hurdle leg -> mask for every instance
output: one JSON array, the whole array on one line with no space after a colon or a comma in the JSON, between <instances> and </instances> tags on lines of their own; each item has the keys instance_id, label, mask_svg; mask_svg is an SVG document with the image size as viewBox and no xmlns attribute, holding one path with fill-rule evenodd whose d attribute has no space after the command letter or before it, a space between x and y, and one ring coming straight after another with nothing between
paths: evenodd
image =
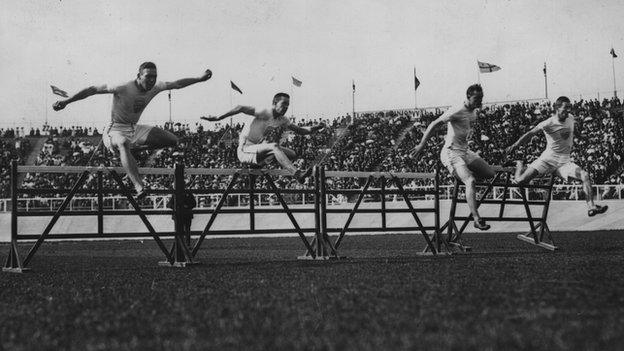
<instances>
[{"instance_id":1,"label":"hurdle leg","mask_svg":"<svg viewBox=\"0 0 624 351\"><path fill-rule=\"evenodd\" d=\"M22 264L26 267L38 249L52 229L78 190L84 183L89 173L88 171L84 171L81 175L77 182L75 183L67 197L63 201L61 205L54 215L42 234L37 240L28 253Z\"/></svg>"},{"instance_id":2,"label":"hurdle leg","mask_svg":"<svg viewBox=\"0 0 624 351\"><path fill-rule=\"evenodd\" d=\"M354 206L349 214L348 218L339 235L334 244L335 248L339 248L342 241L350 225L352 220L356 213L373 179L370 175L358 197Z\"/></svg>"},{"instance_id":3,"label":"hurdle leg","mask_svg":"<svg viewBox=\"0 0 624 351\"><path fill-rule=\"evenodd\" d=\"M549 210L550 203L552 199L552 190L555 178L553 173L550 178L549 187L547 194L546 203L543 209L542 213L540 233L540 241L543 242L544 234L546 234L550 242L550 244L553 248L553 251L558 249L552 237L551 233L547 224L547 218Z\"/></svg>"},{"instance_id":4,"label":"hurdle leg","mask_svg":"<svg viewBox=\"0 0 624 351\"><path fill-rule=\"evenodd\" d=\"M511 174L510 173L506 173L505 181L505 185L503 189L503 195L502 202L500 208L499 214L499 218L503 218L507 198L507 194L509 187Z\"/></svg>"},{"instance_id":5,"label":"hurdle leg","mask_svg":"<svg viewBox=\"0 0 624 351\"><path fill-rule=\"evenodd\" d=\"M174 259L170 254L166 247L162 241L156 233L153 227L130 192L130 190L123 184L123 180L115 170L109 170L109 172L117 183L120 188L134 209L136 214L138 215L150 233L152 237L167 259L167 261L173 264Z\"/></svg>"},{"instance_id":6,"label":"hurdle leg","mask_svg":"<svg viewBox=\"0 0 624 351\"><path fill-rule=\"evenodd\" d=\"M211 215L210 219L193 247L191 253L191 257L195 257L201 246L204 240L216 218L220 210L225 203L228 196L234 186L235 183L238 178L239 173L234 173L234 174L221 198L220 198L218 203Z\"/></svg>"},{"instance_id":7,"label":"hurdle leg","mask_svg":"<svg viewBox=\"0 0 624 351\"><path fill-rule=\"evenodd\" d=\"M160 266L181 267L186 267L192 265L199 264L199 262L194 261L190 251L186 242L186 234L182 217L183 205L185 193L184 172L184 167L182 164L176 163L175 167L174 180L175 193L174 194L174 224L175 232L174 241L170 251L170 255L173 259L173 262L167 261L162 261L158 263Z\"/></svg>"},{"instance_id":8,"label":"hurdle leg","mask_svg":"<svg viewBox=\"0 0 624 351\"><path fill-rule=\"evenodd\" d=\"M309 252L306 252L301 256L296 257L301 260L322 259L344 259L345 257L338 255L337 248L331 242L326 229L326 199L325 178L324 169L315 167L314 169L315 209L315 236L310 244L315 250L316 254L316 258L312 257Z\"/></svg>"},{"instance_id":9,"label":"hurdle leg","mask_svg":"<svg viewBox=\"0 0 624 351\"><path fill-rule=\"evenodd\" d=\"M465 227L465 226L460 230L457 226L455 221L457 206L459 190L459 180L455 179L449 218L448 220L442 228L446 228L447 232L447 239L448 247L453 249L456 251L464 252L471 251L471 246L466 246L461 243L461 235Z\"/></svg>"},{"instance_id":10,"label":"hurdle leg","mask_svg":"<svg viewBox=\"0 0 624 351\"><path fill-rule=\"evenodd\" d=\"M275 185L272 179L269 175L265 173L264 176L271 189L275 194L286 213L295 228L306 248L312 257L312 258L316 258L317 256L314 250L308 241L305 235L301 229L289 208L278 189Z\"/></svg>"},{"instance_id":11,"label":"hurdle leg","mask_svg":"<svg viewBox=\"0 0 624 351\"><path fill-rule=\"evenodd\" d=\"M437 255L439 253L431 239L435 237L435 232L431 238L430 235L423 229L424 225L422 223L408 197L400 181L397 177L393 177L393 181L401 193L404 200L417 224L420 228L421 233L426 242L427 246L433 255Z\"/></svg>"},{"instance_id":12,"label":"hurdle leg","mask_svg":"<svg viewBox=\"0 0 624 351\"><path fill-rule=\"evenodd\" d=\"M17 240L18 232L18 205L17 203L19 186L18 185L18 172L17 170L18 164L16 159L11 161L11 216L11 241L8 254L3 268L3 272L18 273L22 273L28 270L22 263L19 255L18 238Z\"/></svg>"},{"instance_id":13,"label":"hurdle leg","mask_svg":"<svg viewBox=\"0 0 624 351\"><path fill-rule=\"evenodd\" d=\"M451 252L448 242L442 235L443 230L440 226L440 166L440 162L436 162L436 166L434 182L434 189L435 193L434 198L434 223L435 231L434 236L435 240L436 248L438 252L442 252L442 244L444 244L445 251L450 254ZM428 248L425 247L425 253Z\"/></svg>"},{"instance_id":14,"label":"hurdle leg","mask_svg":"<svg viewBox=\"0 0 624 351\"><path fill-rule=\"evenodd\" d=\"M16 273L22 273L28 271L29 269L24 267L20 259L18 249L17 242L12 241L10 245L9 252L2 270L3 272Z\"/></svg>"},{"instance_id":15,"label":"hurdle leg","mask_svg":"<svg viewBox=\"0 0 624 351\"><path fill-rule=\"evenodd\" d=\"M327 247L331 248L332 254L331 259L343 259L347 257L338 255L337 249L331 242L327 229L327 211L326 204L327 206L326 182L325 167L321 167L318 171L319 182L318 182L320 194L319 201L319 205L320 222L321 226L318 232L319 235L318 240L323 242L322 248L324 251L324 255L327 255Z\"/></svg>"},{"instance_id":16,"label":"hurdle leg","mask_svg":"<svg viewBox=\"0 0 624 351\"><path fill-rule=\"evenodd\" d=\"M543 248L552 251L558 250L558 248L555 244L548 226L547 223L547 217L552 194L552 187L554 182L554 178L551 174L549 186L543 209L542 210L542 215L538 224L534 226L532 221L529 222L531 226L531 231L527 233L518 235L517 239ZM521 191L521 196L523 197L523 201L526 201L526 194ZM549 240L546 243L544 240L545 234ZM531 219L529 211L528 213L529 219ZM536 230L539 228L539 235ZM525 203L525 208L529 207Z\"/></svg>"}]
</instances>

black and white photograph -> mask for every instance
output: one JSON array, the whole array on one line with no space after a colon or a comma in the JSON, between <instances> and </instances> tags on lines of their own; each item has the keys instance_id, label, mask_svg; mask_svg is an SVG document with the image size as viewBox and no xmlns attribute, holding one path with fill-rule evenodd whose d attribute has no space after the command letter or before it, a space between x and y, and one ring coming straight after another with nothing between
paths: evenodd
<instances>
[{"instance_id":1,"label":"black and white photograph","mask_svg":"<svg viewBox=\"0 0 624 351\"><path fill-rule=\"evenodd\" d=\"M3 0L0 4L0 107L0 275L0 350L624 350L624 117L624 2L616 0L342 0L151 0Z\"/></svg>"}]
</instances>

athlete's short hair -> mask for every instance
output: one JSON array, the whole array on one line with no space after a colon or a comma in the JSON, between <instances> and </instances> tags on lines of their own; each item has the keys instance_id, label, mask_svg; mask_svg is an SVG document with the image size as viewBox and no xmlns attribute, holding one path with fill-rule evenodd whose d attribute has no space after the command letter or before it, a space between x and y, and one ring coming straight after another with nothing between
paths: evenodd
<instances>
[{"instance_id":1,"label":"athlete's short hair","mask_svg":"<svg viewBox=\"0 0 624 351\"><path fill-rule=\"evenodd\" d=\"M483 94L483 90L481 85L479 84L474 84L470 86L469 86L466 92L467 99L468 98L476 93L480 93Z\"/></svg>"},{"instance_id":2,"label":"athlete's short hair","mask_svg":"<svg viewBox=\"0 0 624 351\"><path fill-rule=\"evenodd\" d=\"M143 62L139 67L139 71L143 71L142 70L147 68L148 69L156 69L156 65L152 62L148 62Z\"/></svg>"},{"instance_id":3,"label":"athlete's short hair","mask_svg":"<svg viewBox=\"0 0 624 351\"><path fill-rule=\"evenodd\" d=\"M278 102L279 100L284 98L289 99L290 99L290 96L288 94L281 92L274 95L272 103L274 104Z\"/></svg>"},{"instance_id":4,"label":"athlete's short hair","mask_svg":"<svg viewBox=\"0 0 624 351\"><path fill-rule=\"evenodd\" d=\"M571 101L568 97L564 96L561 96L557 98L553 105L554 108L557 109L561 107L564 103L571 103Z\"/></svg>"}]
</instances>

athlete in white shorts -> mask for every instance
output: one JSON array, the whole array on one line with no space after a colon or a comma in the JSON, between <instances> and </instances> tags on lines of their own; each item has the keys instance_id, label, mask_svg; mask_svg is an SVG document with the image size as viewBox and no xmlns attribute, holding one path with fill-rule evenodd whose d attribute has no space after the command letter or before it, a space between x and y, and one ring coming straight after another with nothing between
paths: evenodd
<instances>
[{"instance_id":1,"label":"athlete in white shorts","mask_svg":"<svg viewBox=\"0 0 624 351\"><path fill-rule=\"evenodd\" d=\"M138 167L135 159L131 154L130 150L137 147L156 148L175 146L179 140L175 135L165 130L155 127L137 124L144 109L158 93L165 90L180 89L190 85L210 79L213 73L208 69L200 78L190 78L182 79L172 82L157 82L157 72L156 65L151 62L145 62L140 65L136 79L122 84L93 86L84 89L66 100L57 101L52 107L56 111L64 109L67 104L98 94L113 94L111 122L105 129L103 136L103 144L112 151L119 151L121 162L136 190L138 199L144 197L147 193L142 180L138 172Z\"/></svg>"},{"instance_id":2,"label":"athlete in white shorts","mask_svg":"<svg viewBox=\"0 0 624 351\"><path fill-rule=\"evenodd\" d=\"M480 216L477 208L475 183L477 178L481 179L494 177L496 172L478 155L468 149L468 140L472 133L472 125L477 117L477 109L482 106L483 92L481 85L475 84L468 88L466 94L467 99L463 104L452 107L428 126L421 141L412 151L411 156L416 157L421 153L433 132L445 123L447 124L447 132L444 145L441 151L440 158L442 163L452 174L460 179L466 185L466 200L474 220L474 227L484 231L490 228Z\"/></svg>"},{"instance_id":3,"label":"athlete in white shorts","mask_svg":"<svg viewBox=\"0 0 624 351\"><path fill-rule=\"evenodd\" d=\"M289 129L299 134L311 134L326 127L322 124L311 127L301 127L291 123L285 114L289 106L290 96L285 93L278 93L273 97L272 107L268 109L256 110L256 108L248 106L238 106L223 115L216 117L202 117L200 118L209 121L219 121L225 118L241 113L254 117L251 121L246 121L239 137L239 143L237 151L238 158L242 163L247 164L260 166L275 158L282 167L290 172L300 183L304 183L306 177L310 177L311 169L304 170L300 170L295 167L292 162L297 156L295 152L288 148L281 146L276 143L268 143L264 141L268 129L284 127Z\"/></svg>"},{"instance_id":4,"label":"athlete in white shorts","mask_svg":"<svg viewBox=\"0 0 624 351\"><path fill-rule=\"evenodd\" d=\"M591 180L588 173L571 161L571 153L574 135L574 117L570 115L571 103L567 97L563 96L557 99L553 105L555 112L552 116L537 125L518 139L514 144L507 148L506 152L509 156L515 149L541 131L545 134L547 142L546 148L539 158L530 164L522 174L523 161L516 161L515 183L520 184L526 184L539 175L547 175L554 173L565 180L573 179L582 181L587 203L589 216L593 216L607 211L608 207L594 204Z\"/></svg>"}]
</instances>

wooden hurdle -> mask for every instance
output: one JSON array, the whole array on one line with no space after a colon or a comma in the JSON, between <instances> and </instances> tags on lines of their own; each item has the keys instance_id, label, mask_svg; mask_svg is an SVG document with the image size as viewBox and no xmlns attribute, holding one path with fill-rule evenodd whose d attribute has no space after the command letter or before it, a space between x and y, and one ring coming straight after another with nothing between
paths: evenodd
<instances>
[{"instance_id":1,"label":"wooden hurdle","mask_svg":"<svg viewBox=\"0 0 624 351\"><path fill-rule=\"evenodd\" d=\"M299 236L309 255L315 258L317 255L304 233L312 232L318 235L317 227L313 228L302 228L292 213L313 213L318 216L318 196L315 196L315 203L312 209L305 208L295 209L289 207L282 195L287 193L296 194L316 194L316 189L278 189L273 180L273 176L291 176L286 170L238 169L196 169L190 168L186 170L186 174L193 175L231 175L232 177L225 191L219 190L193 191L197 194L212 193L216 192L222 194L215 209L194 210L193 213L212 213L208 221L191 251L191 257L195 257L207 235L241 234L288 233L295 231ZM218 215L227 213L249 213L250 219L250 228L246 230L215 230L211 229ZM256 213L286 213L294 229L256 229L255 224L255 217ZM234 192L233 188L239 178L248 176L248 189L236 189L237 192L244 192L250 195L249 207L245 209L231 209L223 208L228 195ZM253 200L253 195L262 193L275 195L282 209L256 209ZM266 179L269 189L259 189L255 187L256 182L262 178Z\"/></svg>"},{"instance_id":2,"label":"wooden hurdle","mask_svg":"<svg viewBox=\"0 0 624 351\"><path fill-rule=\"evenodd\" d=\"M174 210L143 210L134 198L132 192L125 186L119 173L126 172L120 167L88 167L20 166L13 160L11 174L12 202L11 225L11 240L9 252L3 268L4 272L24 272L41 245L48 239L110 239L135 238L151 236L167 259L158 263L163 266L184 267L198 263L195 257L207 235L259 234L270 233L292 233L293 229L256 229L254 216L258 213L286 213L307 250L307 254L313 257L317 255L304 233L311 232L318 234L318 226L311 228L301 228L292 213L301 212L314 213L316 217L320 216L319 197L315 196L314 208L291 209L282 197L283 193L316 194L316 189L277 189L272 176L290 175L284 170L234 169L185 169L182 164L176 164L174 168L139 168L139 174L173 175L173 189L165 190L150 190L150 194L173 194ZM220 200L215 209L194 209L193 213L210 213L211 216L203 231L190 233L200 236L191 248L186 243L186 239L179 216L186 193L199 194L221 194ZM39 189L23 189L18 186L18 173L49 173L80 174L79 178L70 189L45 188ZM17 201L20 194L37 195L50 194L66 194L59 208L55 211L23 212L18 208ZM97 216L97 233L49 234L61 216ZM137 214L149 231L144 233L128 232L104 233L104 216ZM219 175L232 177L225 191L217 189L197 190L191 191L185 188L185 175ZM250 213L250 228L246 230L212 230L211 227L219 214L226 213ZM53 216L42 234L18 233L18 217L31 217L34 216ZM65 211L75 195L80 193L97 194L98 200L98 210ZM124 194L132 207L132 211L103 210L103 194ZM156 232L146 215L173 215L175 230L171 232ZM283 208L267 209L258 209L254 207L253 195L260 193L274 194ZM229 194L242 192L250 194L249 208L223 208ZM27 240L36 240L24 259L20 258L18 243ZM103 184L103 172L109 173L119 189L104 189ZM248 189L233 189L237 178L248 176ZM89 175L96 175L97 183L96 189L83 189ZM255 185L257 180L265 178L270 189L257 189ZM161 237L171 237L174 241L169 249L163 242Z\"/></svg>"},{"instance_id":3,"label":"wooden hurdle","mask_svg":"<svg viewBox=\"0 0 624 351\"><path fill-rule=\"evenodd\" d=\"M187 264L190 256L183 257L188 250L184 245L180 232L157 233L146 216L146 211L142 210L130 190L125 186L119 173L125 172L121 167L71 167L37 166L19 166L14 159L11 168L12 208L11 219L11 240L9 253L2 270L8 272L25 272L28 265L44 241L51 238L49 234L58 220L62 216L82 216L93 215L97 216L97 232L89 234L55 234L52 239L111 238L122 238L151 236L164 255L168 264L174 266L179 266ZM70 189L47 188L33 189L23 189L18 186L18 173L51 173L80 174L79 178ZM20 211L17 204L18 194L33 194L37 195L52 194L67 194L56 211L48 211L26 212ZM119 233L109 234L103 232L103 216L126 215L136 213L147 228L148 233ZM19 234L18 229L18 217L32 217L35 216L53 216L41 234ZM89 211L66 211L69 204L77 193L96 193L98 197L98 209ZM132 211L105 211L103 208L102 193L124 194L132 207ZM23 240L35 240L24 259L20 259L18 243ZM162 174L169 175L174 174L174 169L154 168L139 168L139 173ZM117 185L119 189L104 189L102 185L103 172L108 172ZM89 175L95 175L97 179L97 185L95 189L83 189ZM168 235L174 237L174 246L169 250L159 237ZM151 211L150 214L166 214L171 215L174 211ZM164 191L152 191L156 193L173 193L169 190Z\"/></svg>"},{"instance_id":4,"label":"wooden hurdle","mask_svg":"<svg viewBox=\"0 0 624 351\"><path fill-rule=\"evenodd\" d=\"M553 251L557 250L547 223L547 216L552 194L554 175L534 180L534 182L545 181L545 184L516 185L511 182L511 175L515 170L514 168L494 166L496 174L492 180L485 182L477 182L475 185L486 188L477 199L477 208L484 204L495 204L500 205L498 216L483 216L482 218L489 222L528 222L530 229L527 233L518 235L517 238L525 242ZM457 216L457 204L466 203L466 199L459 199L459 191L461 183L458 179L455 179L450 210L449 219L441 228L441 232L447 230L447 240L450 246L462 252L470 252L472 247L462 244L462 235L470 222L473 218L472 214L461 216ZM506 205L523 205L526 217L506 217L504 213ZM546 192L544 200L529 200L525 191L527 189L541 189ZM492 193L494 187L503 187L503 199L488 199L487 196ZM519 189L521 200L507 199L508 190L513 188ZM530 206L543 206L540 216L536 217L532 214ZM456 225L455 221L462 221L461 227ZM504 180L500 179L504 176Z\"/></svg>"},{"instance_id":5,"label":"wooden hurdle","mask_svg":"<svg viewBox=\"0 0 624 351\"><path fill-rule=\"evenodd\" d=\"M314 185L306 189L278 189L273 180L274 176L291 176L285 170L241 169L207 169L195 168L185 169L182 164L176 164L174 168L139 168L139 174L173 175L172 190L151 190L150 193L173 195L174 205L172 210L143 210L134 198L132 192L124 185L120 173L126 172L120 167L77 167L19 166L14 160L11 172L12 184L11 244L3 272L24 272L40 247L46 240L63 239L110 239L135 238L151 236L166 258L159 265L174 267L186 267L197 263L196 256L207 236L214 235L297 233L307 251L299 259L326 260L339 257L338 250L347 232L387 232L410 231L422 234L427 244L423 253L436 255L449 250L447 242L441 234L439 212L439 170L433 173L342 172L326 172L324 168L315 167L313 171ZM198 237L192 246L187 244L180 215L185 195L190 194L218 194L222 196L215 208L193 209L193 214L205 213L211 215L202 231L194 231L190 234ZM79 174L78 179L70 189L47 188L43 189L23 189L18 186L18 173L60 173ZM49 235L60 216L97 216L97 233L62 233ZM17 203L19 195L66 194L58 210L29 212L20 210ZM104 233L104 216L127 215L139 215L148 231ZM231 176L226 189L186 189L185 177L204 175ZM213 226L218 216L230 213L249 213L249 229L237 229L215 230ZM260 229L256 227L255 216L260 213L286 213L293 228L272 228ZM53 216L41 234L18 233L18 217ZM96 210L66 211L75 194L97 194L98 205ZM332 177L353 178L367 178L367 184L361 189L328 189L327 179ZM327 208L328 195L341 193L358 194L358 198L353 209ZM377 213L381 215L382 226L367 228L350 228L355 213ZM133 209L129 211L105 210L103 204L103 194L123 194ZM156 232L146 215L174 215L174 231ZM312 208L291 208L281 195L288 194L312 195L314 199ZM387 213L409 213L415 221L415 226L399 227L388 225L386 217ZM256 208L253 200L254 194L274 194L281 208ZM434 179L434 189L420 190L404 188L400 179ZM251 197L247 208L226 208L227 195L243 193ZM414 208L409 197L414 195L433 195L435 205L431 208ZM372 194L381 195L381 209L364 209L359 208L365 196ZM334 213L349 213L348 218L342 227L328 228L327 216ZM387 209L385 196L390 194L399 195L408 207L400 209ZM301 228L293 213L309 213L314 215L314 227ZM19 244L29 240L35 240L24 259L20 257ZM422 223L418 213L434 213L434 224L427 226ZM118 188L103 188L104 173L109 173ZM95 188L84 189L89 176L98 177ZM242 177L247 177L247 188L242 189L234 187ZM381 179L381 189L369 189L373 179ZM265 179L269 188L256 188L257 180ZM171 246L167 247L161 238L174 238ZM338 237L332 243L328 233L338 233ZM307 240L306 233L313 233L312 241ZM395 189L387 189L394 182Z\"/></svg>"},{"instance_id":6,"label":"wooden hurdle","mask_svg":"<svg viewBox=\"0 0 624 351\"><path fill-rule=\"evenodd\" d=\"M426 249L421 253L436 255L442 252L449 252L448 248L442 248L448 244L440 234L439 201L439 169L432 173L406 173L326 171L321 167L318 171L317 185L318 193L320 200L319 232L316 239L312 243L317 253L317 259L331 259L344 258L337 253L347 232L393 232L408 231L419 232L423 237L426 243ZM381 227L350 228L355 213L373 213L381 215ZM328 178L366 178L366 184L360 189L328 189ZM328 196L334 194L357 194L358 198L351 209L345 209L327 208ZM389 226L386 217L387 213L410 213L415 222L415 226L403 227ZM434 179L434 189L428 190L404 189L400 179ZM433 195L434 206L430 208L414 208L409 197L411 195ZM390 194L400 195L407 208L387 209L385 196ZM381 199L380 208L359 208L366 195L380 195ZM348 216L342 227L328 227L327 215L348 213ZM424 225L418 213L434 213L434 224L429 226ZM380 189L369 189L373 179L379 179L381 183ZM331 232L339 234L332 244L329 236ZM387 189L388 185L393 183L396 189ZM301 259L309 258L310 254L306 253Z\"/></svg>"}]
</instances>

